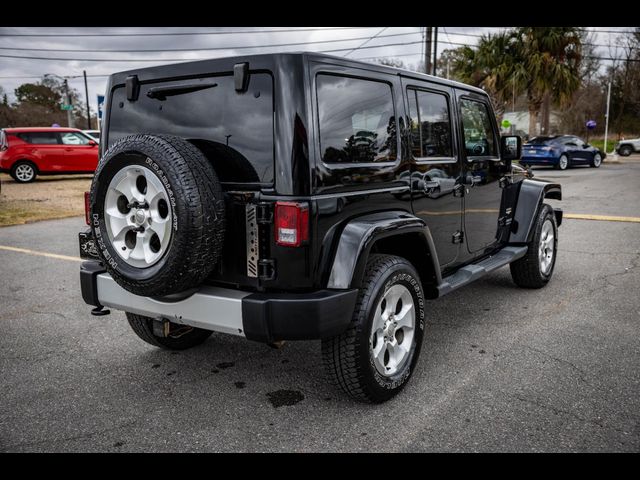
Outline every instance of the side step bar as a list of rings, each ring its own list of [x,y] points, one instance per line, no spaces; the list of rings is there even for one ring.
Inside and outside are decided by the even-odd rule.
[[[447,294],[484,276],[489,273],[514,261],[524,256],[527,252],[527,246],[509,246],[502,249],[495,254],[475,264],[471,264],[461,268],[455,273],[443,279],[442,283],[437,288],[439,297]]]

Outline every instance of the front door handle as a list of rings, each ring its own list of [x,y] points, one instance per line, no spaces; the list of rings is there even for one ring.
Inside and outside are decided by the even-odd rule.
[[[464,184],[467,185],[472,186],[472,187],[482,182],[482,176],[467,174],[464,178],[465,178],[465,180]]]

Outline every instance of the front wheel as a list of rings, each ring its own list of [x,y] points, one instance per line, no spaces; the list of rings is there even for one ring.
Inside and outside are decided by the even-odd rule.
[[[365,275],[351,323],[347,330],[342,334],[322,341],[322,351],[323,361],[329,380],[353,398],[365,402],[380,403],[392,398],[404,387],[412,374],[419,356],[423,337],[425,318],[424,293],[417,271],[406,259],[396,256],[375,254],[371,256],[367,264]]]
[[[626,156],[624,157],[631,155],[631,154],[633,150],[631,146],[627,145],[626,145],[619,148],[619,154],[622,156]]]
[[[136,335],[144,341],[154,346],[170,350],[182,350],[190,348],[203,343],[213,332],[208,330],[171,323],[167,336],[159,336],[154,333],[153,326],[153,319],[148,317],[126,312],[128,322]]]
[[[543,204],[540,209],[535,224],[533,238],[528,244],[528,250],[525,256],[510,264],[510,268],[513,281],[519,286],[525,288],[540,288],[546,285],[552,276],[556,260],[558,239],[556,219],[552,207],[547,204]]]
[[[596,153],[593,158],[590,165],[594,168],[598,168],[601,166],[602,160],[602,156],[598,153]]]

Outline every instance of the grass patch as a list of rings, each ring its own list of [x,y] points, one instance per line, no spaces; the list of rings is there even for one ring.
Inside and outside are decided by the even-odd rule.
[[[0,226],[16,225],[38,221],[84,215],[84,201],[83,192],[89,190],[91,182],[91,175],[71,176],[39,177],[34,182],[26,184],[17,183],[10,176],[2,174],[0,180],[2,187],[0,194]]]

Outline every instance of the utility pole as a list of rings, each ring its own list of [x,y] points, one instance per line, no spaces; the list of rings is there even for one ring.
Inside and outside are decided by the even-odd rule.
[[[88,90],[87,77],[86,72],[84,69],[83,71],[85,90],[86,105],[87,123],[87,129],[91,130],[90,106]]]
[[[435,76],[436,75],[437,61],[437,51],[438,31],[438,27],[435,27],[434,33],[433,52],[433,70],[432,74]]]
[[[429,74],[431,70],[431,54],[432,32],[432,27],[426,27],[425,46],[425,73]]]
[[[69,129],[74,127],[72,111],[71,106],[72,106],[72,102],[71,97],[69,91],[68,83],[68,79],[64,77],[64,84],[65,92],[67,99],[67,104],[69,107],[69,109],[67,109],[67,121]]]
[[[609,81],[608,84],[607,105],[605,119],[606,117],[605,125],[604,146],[604,152],[606,155],[607,151],[607,140],[608,134],[609,112],[610,103],[611,85],[611,81]]]

